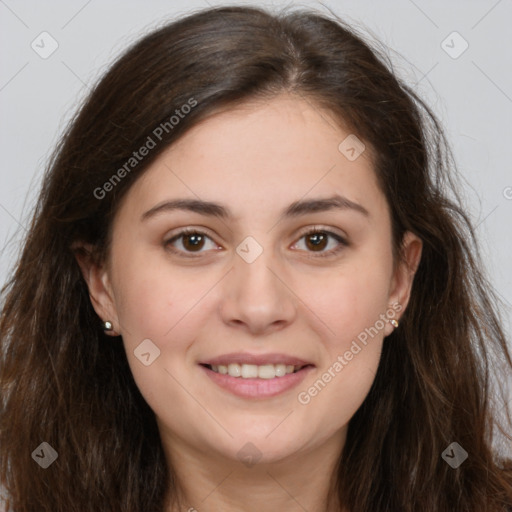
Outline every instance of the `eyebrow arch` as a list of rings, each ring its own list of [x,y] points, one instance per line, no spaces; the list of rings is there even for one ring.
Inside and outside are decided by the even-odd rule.
[[[296,201],[289,205],[280,215],[279,220],[287,218],[293,218],[312,213],[327,211],[335,209],[340,210],[351,210],[359,213],[365,216],[370,216],[368,210],[358,203],[354,202],[343,196],[337,194],[331,197]],[[217,203],[195,199],[175,199],[173,200],[168,200],[158,204],[141,215],[141,221],[144,221],[161,213],[177,210],[185,210],[203,215],[227,219],[233,216],[228,208]]]

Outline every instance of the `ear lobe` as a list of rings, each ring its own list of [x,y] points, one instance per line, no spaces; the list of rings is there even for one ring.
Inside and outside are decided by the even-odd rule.
[[[402,307],[402,312],[405,310],[409,301],[414,277],[421,261],[422,248],[423,244],[420,238],[408,231],[404,235],[400,253],[395,269],[390,292],[390,303],[399,303]]]
[[[95,248],[90,244],[77,243],[72,246],[72,250],[74,254],[88,288],[91,302],[94,309],[102,321],[110,321],[114,326],[118,326],[118,321],[117,316],[110,279],[105,265],[99,263],[95,257]],[[114,329],[105,333],[111,335],[118,336]]]

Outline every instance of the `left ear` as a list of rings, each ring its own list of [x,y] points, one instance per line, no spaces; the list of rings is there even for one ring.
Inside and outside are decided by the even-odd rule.
[[[422,249],[423,244],[420,238],[408,230],[403,237],[399,258],[396,263],[394,272],[390,287],[389,300],[389,305],[399,304],[401,308],[393,307],[397,313],[396,320],[398,320],[404,312],[409,302],[413,281],[421,259]],[[392,325],[388,323],[385,335],[390,334],[393,329]]]

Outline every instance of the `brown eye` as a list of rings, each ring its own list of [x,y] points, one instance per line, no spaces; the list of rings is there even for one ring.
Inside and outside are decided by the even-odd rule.
[[[315,232],[305,236],[306,244],[308,248],[314,251],[322,251],[327,245],[329,236],[322,232]]]
[[[205,241],[205,237],[197,232],[192,234],[187,234],[182,236],[183,242],[182,241],[184,248],[188,251],[194,251],[202,249],[204,245]]]
[[[184,256],[195,253],[199,255],[209,249],[218,249],[218,248],[211,238],[205,233],[191,229],[189,230],[183,230],[164,243],[164,246],[173,252]],[[210,243],[211,247],[207,247],[208,242]]]
[[[305,249],[301,249],[308,253],[317,253],[313,256],[324,257],[334,256],[345,247],[349,245],[347,241],[339,235],[327,230],[315,229],[303,234],[299,241],[296,245],[299,245],[304,240]]]

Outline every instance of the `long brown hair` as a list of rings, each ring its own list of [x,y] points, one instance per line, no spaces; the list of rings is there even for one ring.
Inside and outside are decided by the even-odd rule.
[[[496,420],[504,402],[493,405],[492,377],[501,358],[506,375],[511,376],[512,362],[500,321],[496,299],[481,269],[473,228],[458,197],[453,160],[441,127],[427,105],[392,72],[387,58],[339,19],[306,11],[286,11],[277,15],[248,6],[205,9],[162,27],[136,43],[108,70],[76,115],[50,161],[19,260],[2,291],[3,308],[0,321],[1,392],[0,427],[0,483],[8,492],[10,509],[17,512],[72,511],[163,511],[166,494],[174,489],[173,470],[165,461],[154,414],[142,397],[132,377],[122,344],[106,336],[92,305],[73,248],[77,241],[93,245],[98,262],[107,256],[112,220],[123,196],[160,153],[195,124],[218,111],[257,97],[271,98],[281,92],[293,93],[332,113],[376,153],[375,173],[391,210],[394,247],[399,258],[402,235],[410,230],[423,240],[423,253],[413,286],[410,303],[400,325],[384,345],[380,365],[369,395],[349,423],[346,445],[340,457],[333,492],[351,512],[475,511],[512,509],[512,464],[493,450],[493,435],[499,430],[511,442],[510,416],[505,427]],[[46,441],[59,456],[46,470],[37,464],[31,453]],[[440,456],[455,441],[468,453],[468,458],[455,469]],[[145,157],[130,161],[150,136],[155,144]],[[188,113],[172,120],[177,110]]]

